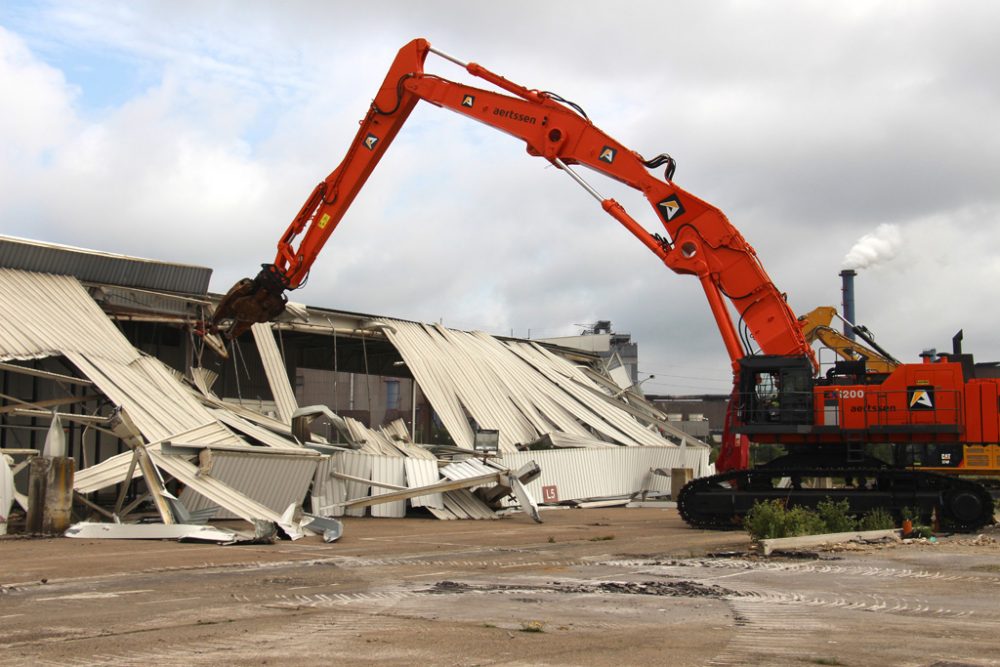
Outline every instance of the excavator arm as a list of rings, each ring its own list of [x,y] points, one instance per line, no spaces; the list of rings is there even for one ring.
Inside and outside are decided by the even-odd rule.
[[[595,126],[578,107],[551,93],[524,88],[474,63],[466,63],[431,47],[426,40],[416,39],[401,48],[342,162],[325,180],[318,184],[280,239],[274,263],[264,265],[256,278],[239,281],[218,305],[210,329],[234,338],[255,323],[274,319],[284,310],[284,292],[301,286],[317,256],[416,105],[421,100],[474,119],[523,141],[529,154],[545,159],[577,181],[610,214],[674,272],[697,276],[703,288],[735,370],[739,359],[752,352],[749,339],[741,335],[724,300],[728,299],[762,353],[806,357],[816,367],[814,356],[790,308],[759,262],[755,252],[720,210],[682,189],[672,181],[674,162],[667,154],[647,160]],[[573,167],[583,165],[640,191],[656,212],[666,234],[651,234],[613,199],[603,197]],[[423,72],[427,53],[435,53],[505,92],[480,89]],[[665,178],[656,178],[649,170],[666,165]]]
[[[854,334],[867,342],[869,346],[865,346],[853,340],[831,326],[833,318],[843,319],[832,306],[821,306],[798,318],[806,341],[810,344],[817,341],[832,351],[844,361],[864,362],[867,372],[876,373],[890,373],[900,366],[900,362],[875,343],[869,331],[864,327],[847,322]]]

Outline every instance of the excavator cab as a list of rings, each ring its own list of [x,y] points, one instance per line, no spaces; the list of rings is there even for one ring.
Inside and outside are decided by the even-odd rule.
[[[808,358],[772,355],[760,355],[740,359],[739,409],[740,431],[745,433],[786,431],[795,427],[813,424],[813,375],[812,366]]]

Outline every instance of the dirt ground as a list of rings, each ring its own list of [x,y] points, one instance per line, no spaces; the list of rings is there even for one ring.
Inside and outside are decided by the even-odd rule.
[[[347,519],[341,541],[326,545],[318,537],[264,546],[223,546],[134,541],[0,538],[0,665],[87,665],[615,665],[1000,665],[1000,532],[944,538],[937,542],[856,547],[797,557],[756,557],[744,533],[699,531],[686,527],[673,509],[546,510],[541,526],[518,514],[492,522],[446,522],[429,519]]]

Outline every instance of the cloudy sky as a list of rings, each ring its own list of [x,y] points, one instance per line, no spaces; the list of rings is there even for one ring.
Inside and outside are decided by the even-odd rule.
[[[924,347],[947,348],[959,327],[978,360],[1000,360],[1000,85],[1000,4],[993,2],[625,2],[508,0],[502,3],[386,0],[382,2],[27,2],[4,0],[0,13],[0,233],[214,268],[212,288],[220,292],[273,258],[275,243],[310,191],[339,162],[398,48],[415,36],[532,88],[557,92],[583,106],[597,126],[645,156],[667,151],[678,160],[677,184],[720,207],[750,242],[797,314],[840,300],[838,272],[846,262],[859,267],[857,316],[897,358],[913,361]],[[418,107],[319,258],[307,287],[291,297],[310,304],[534,338],[572,334],[601,318],[638,340],[644,389],[656,393],[725,393],[730,383],[727,356],[696,279],[672,274],[563,173],[526,154],[519,141],[425,104]],[[651,231],[659,229],[655,214],[637,194],[588,172],[599,191],[618,200]],[[460,68],[431,55],[426,70],[459,81],[472,80]]]

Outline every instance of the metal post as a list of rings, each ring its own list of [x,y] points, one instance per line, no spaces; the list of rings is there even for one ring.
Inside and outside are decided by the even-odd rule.
[[[43,523],[46,488],[51,460],[37,455],[29,461],[28,499],[28,506],[26,520],[26,533],[31,534],[41,534],[43,530]]]
[[[42,522],[42,533],[50,535],[60,535],[68,529],[71,523],[73,495],[73,484],[75,469],[75,460],[69,457],[52,457],[47,475]]]
[[[417,383],[415,377],[412,379],[411,390],[411,440],[413,443],[417,443],[416,430],[416,417]]]

